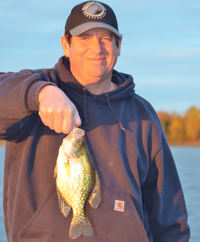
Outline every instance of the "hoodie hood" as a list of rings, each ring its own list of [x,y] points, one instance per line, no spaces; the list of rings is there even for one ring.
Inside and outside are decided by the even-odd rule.
[[[80,84],[72,74],[70,70],[70,65],[67,59],[66,60],[64,56],[59,59],[58,63],[54,67],[58,72],[59,77],[60,81],[64,83],[65,87],[71,94],[76,96],[76,98],[80,99],[80,100],[84,98],[84,94],[83,96],[84,90],[85,92],[87,97],[87,101],[96,102],[103,104],[107,104],[107,99],[106,101],[105,95],[109,96],[109,100],[111,103],[119,100],[122,99],[130,97],[136,92],[134,91],[135,85],[132,76],[127,74],[120,73],[115,70],[113,70],[112,76],[112,80],[111,81],[118,85],[118,88],[112,91],[98,95],[93,94],[86,89],[85,87]]]

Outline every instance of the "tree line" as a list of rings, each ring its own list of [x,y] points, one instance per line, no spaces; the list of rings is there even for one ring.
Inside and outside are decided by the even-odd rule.
[[[192,106],[187,110],[185,111],[183,115],[181,115],[175,112],[171,113],[172,114],[162,111],[158,111],[157,114],[160,120],[167,138],[169,144],[183,144],[200,145],[200,109],[194,106]]]

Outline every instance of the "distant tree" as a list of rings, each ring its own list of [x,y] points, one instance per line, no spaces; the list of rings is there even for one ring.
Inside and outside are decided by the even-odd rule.
[[[157,114],[160,120],[164,131],[166,135],[167,138],[169,135],[169,127],[171,120],[171,115],[169,113],[162,111],[158,111]]]
[[[169,127],[169,131],[168,140],[172,142],[183,142],[185,139],[185,128],[184,121],[183,117],[176,113],[173,113],[171,117],[171,121]]]
[[[0,146],[4,146],[5,145],[5,141],[4,140],[0,140]]]
[[[198,109],[194,106],[190,107],[185,113],[185,120],[186,134],[186,138],[191,141],[196,141],[200,140],[200,110]]]
[[[183,116],[174,112],[174,113],[170,114],[166,112],[162,111],[158,111],[157,113],[163,127],[163,129],[170,144],[171,143],[175,143],[179,144],[185,141],[187,142],[188,141],[193,143],[193,145],[195,141],[198,144],[200,144],[200,109],[199,109],[194,106],[193,106],[186,110]]]

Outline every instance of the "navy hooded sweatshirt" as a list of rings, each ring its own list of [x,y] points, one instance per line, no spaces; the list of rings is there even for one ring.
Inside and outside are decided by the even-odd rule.
[[[59,148],[65,135],[56,133],[43,124],[38,114],[39,107],[38,102],[38,92],[46,85],[55,85],[62,89],[76,106],[82,121],[82,127],[86,132],[86,142],[95,167],[100,177],[102,200],[98,208],[94,210],[87,202],[86,213],[92,225],[94,232],[94,237],[81,237],[76,240],[80,242],[132,242],[168,242],[189,241],[189,227],[187,223],[187,213],[183,193],[173,158],[159,120],[152,106],[145,100],[135,93],[133,80],[131,76],[113,70],[112,81],[118,85],[117,89],[101,95],[94,95],[77,82],[70,72],[69,64],[62,56],[53,69],[25,70],[15,73],[0,73],[0,138],[6,140],[6,151],[5,160],[3,205],[5,225],[8,242],[58,242],[69,241],[69,229],[72,217],[72,210],[68,218],[64,217],[59,209],[54,176],[54,170]]]

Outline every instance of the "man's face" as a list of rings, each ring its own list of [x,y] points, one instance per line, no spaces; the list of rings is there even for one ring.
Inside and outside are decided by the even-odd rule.
[[[121,40],[117,48],[114,35],[109,30],[102,28],[95,28],[90,30],[89,30],[78,36],[72,36],[70,46],[67,42],[65,38],[62,38],[62,44],[65,56],[69,57],[70,63],[70,68],[72,73],[79,82],[83,85],[89,84],[96,83],[100,81],[111,80],[112,72],[114,66],[120,53]]]

